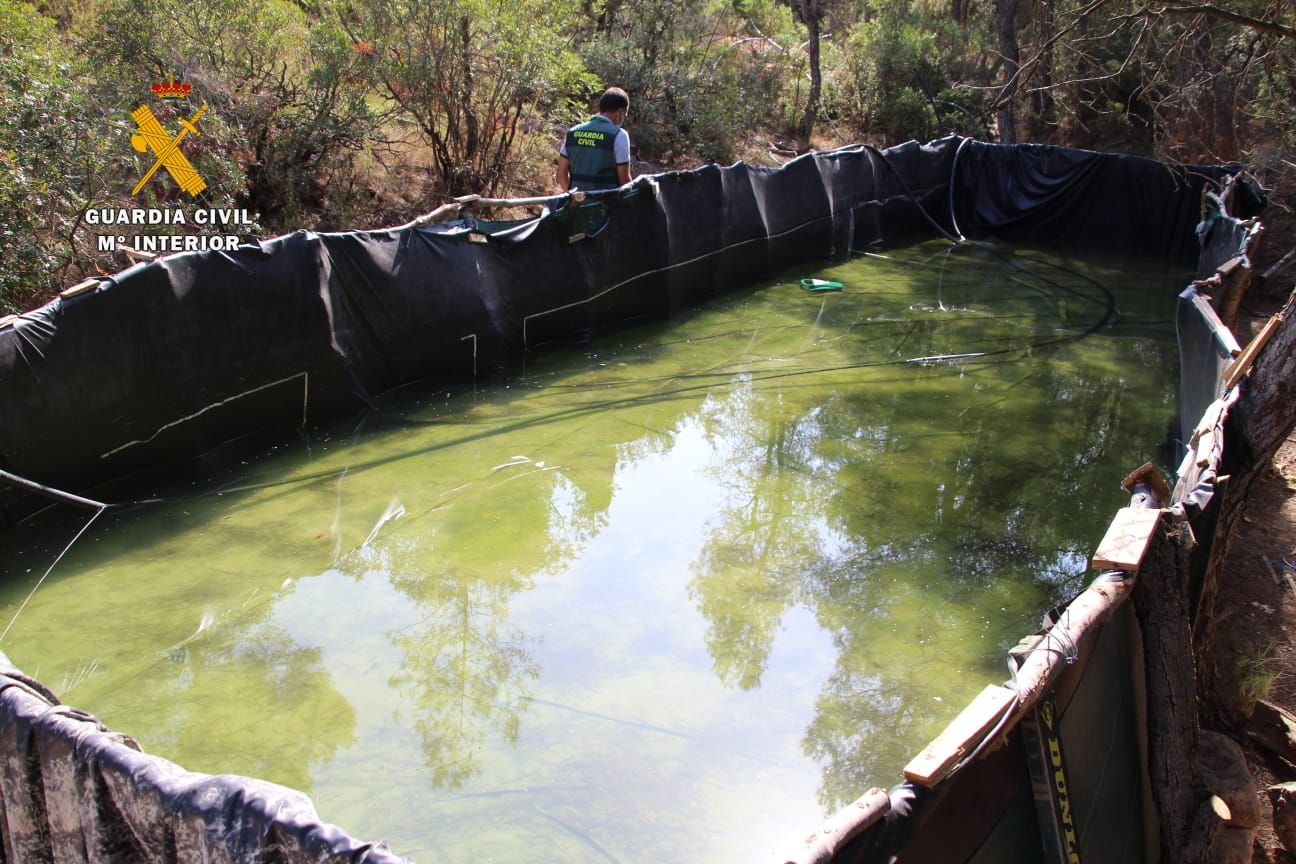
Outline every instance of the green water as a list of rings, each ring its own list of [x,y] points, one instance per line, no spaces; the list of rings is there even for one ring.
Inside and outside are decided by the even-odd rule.
[[[737,293],[674,322],[621,331],[587,347],[543,354],[509,387],[401,397],[351,430],[281,447],[202,486],[158,489],[177,501],[106,512],[50,575],[0,647],[70,702],[192,770],[251,774],[310,792],[322,817],[425,862],[768,862],[870,786],[896,783],[902,765],[985,684],[1006,678],[1005,650],[1086,581],[1086,561],[1123,496],[1119,478],[1155,454],[1174,406],[1173,279],[1130,267],[928,242]],[[76,526],[70,512],[42,516],[0,538],[0,623],[6,623]],[[843,293],[812,295],[796,283],[810,274],[846,283]]]

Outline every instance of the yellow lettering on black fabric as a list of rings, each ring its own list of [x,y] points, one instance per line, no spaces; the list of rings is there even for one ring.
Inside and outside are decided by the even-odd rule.
[[[1080,864],[1076,832],[1071,809],[1071,805],[1060,743],[1056,730],[1052,729],[1053,710],[1050,700],[1046,714],[1049,721],[1050,732],[1047,737],[1049,756],[1053,769],[1053,782],[1059,808],[1068,862],[1072,864]]]
[[[1022,724],[1022,735],[1027,748],[1027,757],[1037,818],[1047,860],[1081,864],[1076,816],[1072,801],[1066,760],[1060,737],[1061,723],[1054,697],[1044,696],[1029,722]]]

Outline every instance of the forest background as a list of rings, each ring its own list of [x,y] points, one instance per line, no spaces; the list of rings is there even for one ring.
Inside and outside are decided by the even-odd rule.
[[[113,273],[126,263],[119,253],[98,252],[87,211],[108,207],[240,207],[256,215],[255,234],[372,227],[400,223],[456,195],[554,193],[553,153],[565,127],[584,118],[605,84],[619,84],[632,94],[631,131],[637,170],[691,167],[707,161],[776,164],[806,149],[863,141],[883,146],[955,133],[1006,143],[1026,141],[1138,153],[1174,162],[1241,162],[1268,188],[1280,214],[1296,201],[1296,0],[481,0],[56,0],[38,5],[0,0],[0,314],[30,308],[87,275]],[[132,109],[153,103],[165,129],[178,129],[198,104],[157,107],[148,85],[171,79],[190,83],[209,109],[183,149],[209,186],[195,202],[170,183],[150,183],[134,198],[129,192],[153,159],[131,149]]]

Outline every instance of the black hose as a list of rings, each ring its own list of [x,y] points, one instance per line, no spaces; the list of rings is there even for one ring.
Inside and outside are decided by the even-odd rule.
[[[958,163],[963,149],[973,139],[964,137],[958,146],[952,161],[950,177],[948,184],[949,216],[956,236],[962,241],[966,239],[958,225],[956,215],[954,199],[955,180]]]
[[[936,221],[909,187],[903,176],[886,155],[883,151],[872,145],[864,144],[863,148],[875,155],[887,166],[897,179],[906,195],[917,208],[929,224],[933,226],[938,232],[952,243],[957,244],[963,241],[952,234]]]
[[[0,469],[0,481],[25,489],[34,493],[53,500],[93,509],[106,509],[107,504],[50,487]]]

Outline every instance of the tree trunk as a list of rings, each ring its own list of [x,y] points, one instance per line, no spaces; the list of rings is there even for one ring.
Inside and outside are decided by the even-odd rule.
[[[1018,84],[1016,77],[1019,69],[1020,57],[1015,20],[1018,0],[995,0],[996,26],[1000,50],[1003,60],[1003,86],[1000,93],[997,120],[1000,144],[1013,144],[1017,142],[1014,102]]]
[[[1239,522],[1245,514],[1245,502],[1255,482],[1262,474],[1285,439],[1296,427],[1296,293],[1292,293],[1283,309],[1284,321],[1256,360],[1249,377],[1241,381],[1242,392],[1226,423],[1230,450],[1226,451],[1227,464],[1223,468],[1233,475],[1224,491],[1198,613],[1196,645],[1200,691],[1210,697],[1219,689],[1219,673],[1215,667],[1216,606],[1219,592],[1228,588],[1222,583],[1224,562]],[[1222,707],[1212,701],[1206,704],[1215,721],[1227,724],[1238,719],[1224,715]]]
[[[1198,713],[1186,590],[1187,586],[1191,535],[1185,525],[1168,525],[1165,516],[1139,569],[1133,593],[1135,607],[1143,637],[1148,708],[1149,776],[1160,822],[1160,839],[1163,861],[1200,861],[1193,825],[1203,796],[1198,761]]]
[[[465,122],[465,132],[462,164],[458,166],[457,182],[460,187],[460,194],[480,192],[481,177],[479,127],[477,115],[478,107],[475,102],[473,66],[474,60],[470,19],[466,15],[461,18],[459,32],[461,55],[460,61],[463,65],[461,108]]]
[[[807,47],[810,77],[810,89],[805,112],[800,125],[799,135],[804,146],[809,147],[814,123],[817,113],[822,81],[820,63],[820,17],[819,0],[800,0],[800,11],[808,29],[808,40]]]
[[[1053,53],[1050,41],[1054,32],[1054,12],[1052,0],[1037,0],[1034,6],[1036,37],[1041,48],[1038,62],[1035,70],[1032,97],[1032,116],[1029,120],[1033,138],[1038,141],[1047,137],[1053,123]]]
[[[1162,859],[1187,862],[1205,861],[1220,823],[1210,815],[1198,760],[1199,711],[1193,659],[1194,648],[1208,665],[1211,619],[1206,622],[1205,639],[1200,620],[1198,644],[1192,645],[1188,617],[1188,569],[1189,535],[1185,525],[1162,526],[1140,568],[1133,595],[1144,643],[1148,700],[1149,774],[1161,823]],[[1219,565],[1247,490],[1296,423],[1296,297],[1292,297],[1285,308],[1283,325],[1260,355],[1229,418],[1231,467],[1238,476],[1226,492],[1212,548],[1212,560],[1206,588],[1218,590]],[[1205,597],[1200,614],[1212,616],[1212,603]]]

